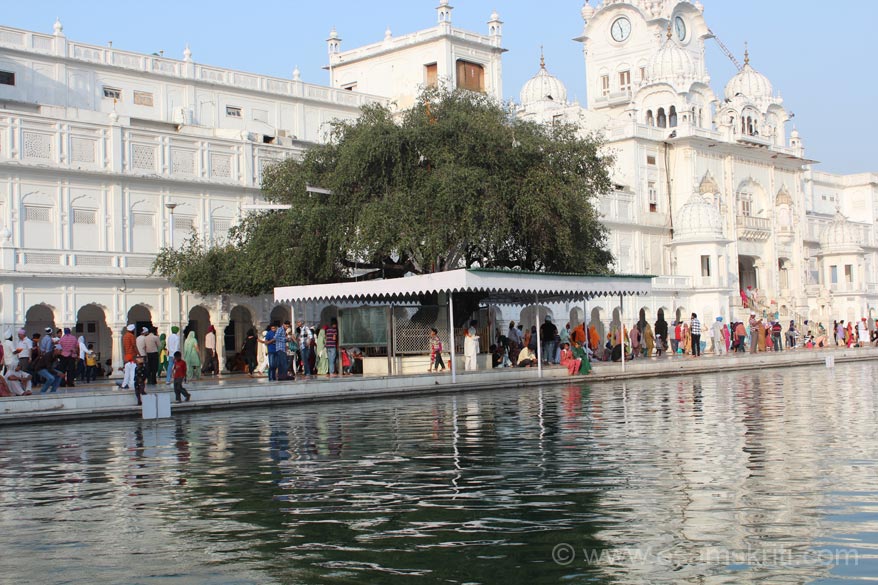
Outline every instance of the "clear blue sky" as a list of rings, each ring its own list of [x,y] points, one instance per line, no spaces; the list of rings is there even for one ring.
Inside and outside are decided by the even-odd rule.
[[[435,0],[390,0],[321,2],[313,0],[254,0],[249,2],[161,0],[145,3],[94,1],[3,1],[0,24],[50,33],[56,16],[60,16],[69,39],[102,45],[111,40],[117,48],[149,53],[164,49],[166,56],[180,58],[187,41],[197,62],[287,78],[298,64],[304,81],[327,84],[325,40],[332,26],[337,28],[346,49],[381,40],[388,25],[396,36],[435,25]],[[876,140],[878,136],[878,34],[873,30],[878,19],[878,0],[702,0],[709,26],[740,59],[745,41],[749,41],[752,65],[770,79],[792,112],[810,157],[821,161],[820,170],[843,173],[878,171]],[[570,40],[581,32],[580,0],[514,1],[454,0],[453,26],[486,33],[490,11],[497,9],[504,23],[504,97],[517,100],[521,85],[538,70],[539,46],[544,45],[548,69],[566,83],[570,97],[585,100],[584,66],[580,44]],[[726,82],[734,73],[734,67],[711,41],[707,49],[708,66],[714,88],[720,95]]]

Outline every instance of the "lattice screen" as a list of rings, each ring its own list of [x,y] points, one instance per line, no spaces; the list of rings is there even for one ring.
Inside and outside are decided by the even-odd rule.
[[[447,307],[431,306],[394,306],[393,311],[393,346],[395,355],[430,353],[429,337],[431,328],[435,327],[444,346],[448,346],[448,328]]]

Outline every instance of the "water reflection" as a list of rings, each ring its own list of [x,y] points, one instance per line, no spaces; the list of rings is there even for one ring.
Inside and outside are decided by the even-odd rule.
[[[872,379],[878,367],[860,364],[827,369],[806,368],[394,400],[185,415],[166,421],[113,421],[0,429],[0,573],[8,582],[71,583],[315,583],[320,582],[595,583],[679,582],[704,583],[843,581],[878,574],[875,550],[878,539],[875,394],[871,385],[850,382]]]

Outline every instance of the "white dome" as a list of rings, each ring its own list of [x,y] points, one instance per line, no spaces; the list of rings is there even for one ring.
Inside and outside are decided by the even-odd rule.
[[[526,106],[530,104],[544,101],[548,101],[560,104],[566,104],[567,100],[567,91],[565,86],[560,80],[548,73],[545,67],[544,61],[541,57],[541,64],[540,69],[536,75],[525,83],[520,93],[520,101],[522,106]]]
[[[653,55],[647,66],[647,80],[652,83],[661,82],[673,82],[679,79],[693,79],[698,75],[694,65],[687,51],[683,49],[671,38],[667,38],[660,49]]]
[[[675,230],[674,239],[723,239],[723,222],[719,212],[701,193],[694,193],[680,209],[676,215],[674,224]]]
[[[725,88],[725,99],[732,99],[739,94],[745,97],[755,100],[772,97],[773,89],[771,84],[767,77],[759,73],[749,65],[749,54],[745,51],[745,61],[744,66],[727,84]]]
[[[843,215],[838,210],[833,220],[826,226],[821,233],[820,238],[821,247],[859,246],[860,236],[855,226]]]

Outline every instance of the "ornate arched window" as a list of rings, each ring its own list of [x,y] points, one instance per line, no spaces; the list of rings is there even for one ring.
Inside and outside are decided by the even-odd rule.
[[[659,128],[667,128],[667,120],[664,108],[659,108],[657,114],[657,124]]]
[[[671,105],[669,112],[669,127],[676,127],[678,123],[678,118],[675,106]]]
[[[655,121],[652,110],[651,109],[646,111],[646,124],[649,126],[655,126]]]

